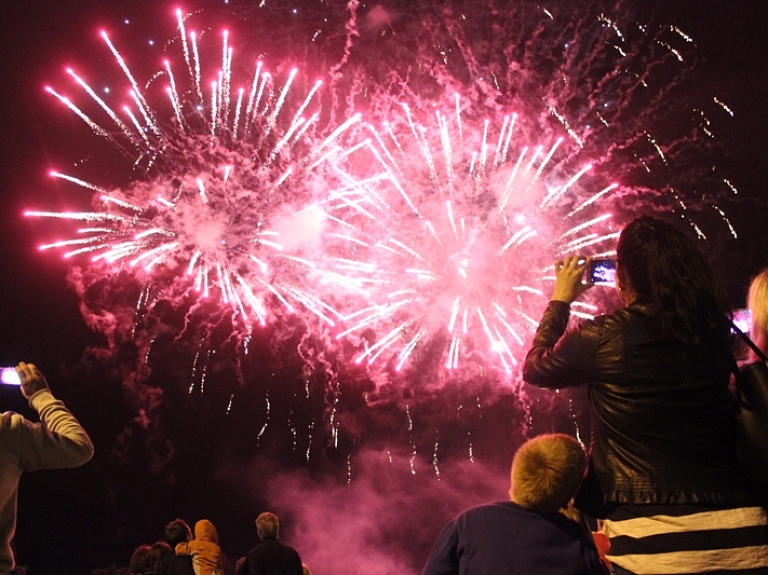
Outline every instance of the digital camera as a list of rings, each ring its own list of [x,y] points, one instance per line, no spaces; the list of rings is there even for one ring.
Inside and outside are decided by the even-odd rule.
[[[743,308],[741,309],[737,309],[732,312],[732,321],[743,333],[748,334],[751,332],[751,311],[747,308]]]
[[[588,282],[594,285],[602,285],[615,286],[616,282],[616,259],[593,259],[590,263],[588,273]]]

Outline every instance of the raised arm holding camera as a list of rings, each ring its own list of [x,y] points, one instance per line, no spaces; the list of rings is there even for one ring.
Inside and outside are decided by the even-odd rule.
[[[34,365],[21,362],[16,368],[20,381],[21,392],[40,416],[40,423],[30,422],[21,415],[13,412],[0,412],[0,575],[4,575],[14,568],[14,559],[11,543],[15,532],[17,509],[17,493],[20,476],[23,472],[44,469],[77,467],[90,460],[94,451],[89,436],[63,403],[51,394],[47,381]]]

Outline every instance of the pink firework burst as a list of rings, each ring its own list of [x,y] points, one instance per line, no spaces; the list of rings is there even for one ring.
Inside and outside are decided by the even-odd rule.
[[[531,128],[513,113],[496,122],[464,120],[458,95],[454,112],[437,112],[430,120],[419,122],[406,105],[398,119],[379,128],[368,126],[371,138],[370,150],[380,171],[362,180],[345,201],[334,204],[343,219],[355,225],[363,246],[356,250],[366,266],[358,271],[366,282],[371,304],[349,315],[336,338],[351,338],[363,348],[354,360],[372,366],[378,361],[397,372],[407,365],[441,364],[446,370],[457,370],[466,365],[497,366],[512,375],[552,288],[551,262],[567,253],[612,256],[617,233],[603,200],[619,187],[591,174],[592,164],[580,158],[570,139],[544,134],[539,142],[532,142]],[[597,308],[588,304],[577,304],[575,313],[586,316]]]
[[[109,189],[74,176],[56,172],[50,174],[94,192],[94,210],[82,212],[27,211],[26,216],[55,218],[84,223],[75,237],[45,244],[39,249],[63,248],[65,259],[89,255],[91,264],[107,274],[129,268],[141,281],[172,284],[172,292],[185,293],[192,287],[203,297],[215,295],[248,325],[255,320],[265,324],[271,311],[267,300],[276,299],[285,310],[307,309],[331,325],[339,314],[306,287],[306,276],[315,267],[302,254],[302,243],[318,230],[307,224],[317,220],[315,202],[322,198],[328,177],[322,186],[313,185],[330,159],[342,153],[336,140],[360,118],[355,116],[333,130],[320,128],[319,80],[306,91],[296,88],[298,69],[273,77],[261,61],[255,61],[246,79],[236,77],[228,31],[223,31],[219,67],[210,73],[203,68],[198,35],[186,30],[182,12],[177,10],[179,61],[163,60],[163,69],[142,87],[105,31],[100,34],[128,83],[125,92],[130,103],[118,107],[105,101],[70,67],[66,71],[88,98],[80,104],[49,87],[45,88],[90,127],[93,132],[129,156],[136,172],[144,174],[123,188]]]

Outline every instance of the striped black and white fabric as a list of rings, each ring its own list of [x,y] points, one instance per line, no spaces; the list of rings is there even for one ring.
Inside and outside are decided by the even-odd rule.
[[[686,505],[627,505],[620,507],[605,520],[604,530],[610,541],[610,549],[607,557],[613,564],[638,575],[719,574],[768,575],[768,517],[762,507],[747,507],[732,509]]]

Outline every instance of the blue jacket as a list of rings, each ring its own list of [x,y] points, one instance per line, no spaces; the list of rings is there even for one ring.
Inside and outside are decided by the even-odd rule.
[[[422,575],[607,575],[607,571],[601,562],[591,537],[579,524],[558,513],[538,513],[527,510],[512,502],[501,502],[475,507],[464,511],[448,524],[434,545]]]

